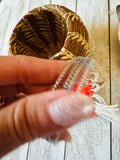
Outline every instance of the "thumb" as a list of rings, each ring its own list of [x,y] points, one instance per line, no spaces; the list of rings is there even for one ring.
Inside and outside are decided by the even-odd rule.
[[[32,140],[38,137],[43,137],[55,134],[55,133],[65,129],[71,126],[77,122],[87,118],[89,118],[90,114],[94,111],[94,105],[93,101],[86,96],[71,92],[72,91],[60,90],[56,90],[58,91],[53,91],[45,92],[41,94],[37,94],[26,97],[0,110],[0,156],[1,156],[7,153],[13,149],[24,143]]]

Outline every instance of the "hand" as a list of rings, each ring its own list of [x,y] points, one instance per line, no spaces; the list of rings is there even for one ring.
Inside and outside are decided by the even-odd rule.
[[[86,96],[74,93],[70,91],[63,90],[49,91],[62,70],[66,66],[67,62],[56,61],[52,60],[47,60],[30,57],[24,56],[4,57],[0,56],[0,96],[13,96],[21,92],[25,93],[25,94],[29,95],[15,102],[8,105],[4,108],[0,109],[0,157],[7,153],[13,149],[24,143],[32,140],[38,137],[44,137],[50,135],[52,139],[55,137],[56,133],[60,131],[61,133],[59,140],[63,140],[68,141],[70,140],[70,135],[66,128],[71,126],[77,122],[89,117],[90,113],[94,110],[94,105],[92,101]],[[88,103],[90,107],[86,110]]]

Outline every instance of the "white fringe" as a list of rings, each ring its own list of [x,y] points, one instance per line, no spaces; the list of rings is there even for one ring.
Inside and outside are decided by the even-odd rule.
[[[106,104],[104,100],[100,95],[96,94],[96,92],[100,90],[105,84],[103,83],[102,85],[98,83],[99,75],[99,73],[98,72],[94,72],[93,78],[89,80],[91,80],[92,89],[91,89],[93,92],[93,97],[95,104],[95,110],[96,114],[102,117],[103,117],[111,122],[116,122],[114,123],[119,124],[120,122],[120,111],[119,113],[120,109],[119,106],[117,104],[113,105],[106,105]]]
[[[101,104],[105,105],[105,103],[104,99],[100,96],[96,94],[93,94],[93,96],[95,104]]]
[[[102,104],[98,104],[98,102],[95,106],[96,109],[95,110],[96,114],[103,117],[108,120],[112,122],[114,122],[118,124],[119,124],[120,120],[120,115],[115,112],[119,111],[119,108],[117,104],[108,106],[109,105]]]

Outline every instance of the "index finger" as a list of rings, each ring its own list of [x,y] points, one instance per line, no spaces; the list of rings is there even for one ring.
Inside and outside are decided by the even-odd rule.
[[[49,84],[54,83],[55,79],[56,80],[60,73],[66,65],[68,63],[64,61],[49,60],[32,57],[26,56],[1,56],[0,59],[0,85],[4,85],[19,84]]]

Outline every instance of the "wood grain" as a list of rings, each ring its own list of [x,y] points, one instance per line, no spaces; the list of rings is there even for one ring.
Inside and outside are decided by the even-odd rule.
[[[105,82],[105,87],[99,92],[102,97],[104,97],[105,101],[109,104],[109,98],[110,100],[109,93],[109,54],[108,33],[108,16],[107,12],[108,6],[108,1],[100,0],[102,1],[96,0],[97,1],[91,0],[92,1],[86,0],[78,0],[77,3],[77,12],[87,26],[90,37],[90,41],[94,41],[96,48],[94,55],[90,56],[97,60],[96,61],[102,69],[104,69],[103,75]],[[91,160],[109,160],[110,158],[110,126],[109,122],[108,122],[102,118],[98,117],[94,117],[96,118],[81,123],[72,129],[71,130],[73,140],[72,143],[66,145],[66,160],[73,160],[71,159],[80,160],[78,159],[86,160],[84,159]]]
[[[75,12],[76,6],[76,0],[51,0],[52,5],[53,4],[57,4],[62,5],[66,7]]]
[[[35,141],[31,143],[30,143],[28,155],[28,159],[31,160],[35,159],[38,160],[36,159],[45,160],[63,160],[64,158],[64,153],[65,143],[63,142],[60,143],[54,146],[54,145],[47,142],[44,140],[40,139]],[[62,1],[56,1],[58,0],[54,1],[52,0],[51,3],[52,4],[58,4],[66,6],[67,5],[66,1],[60,2]],[[74,2],[74,9],[75,7],[75,1],[72,1],[72,5]],[[32,6],[33,8],[33,3],[35,2],[32,2]],[[73,7],[72,10],[74,11]]]
[[[66,143],[62,142],[55,146],[52,144],[51,144],[45,140],[41,139],[38,139],[34,141],[29,144],[28,156],[27,159],[30,160],[39,160],[37,159],[44,160],[63,160],[64,158],[64,148],[65,144]],[[51,2],[48,0],[44,1],[32,0],[30,4],[30,10],[39,6],[46,5],[44,4],[48,4]]]
[[[0,27],[0,33],[2,33],[2,35],[0,37],[1,45],[2,43],[0,50],[0,55],[8,55],[8,44],[10,36],[16,24],[24,14],[28,11],[29,7],[30,0],[16,0],[18,1],[10,0],[6,0],[4,1],[3,2],[3,8],[0,12],[2,16],[2,18],[0,19],[3,23],[2,27]],[[28,144],[25,144],[14,151],[5,156],[6,157],[1,158],[1,160],[25,160],[27,156]],[[5,14],[3,14],[4,12],[5,10]],[[1,4],[2,6],[2,3]]]
[[[0,16],[1,14],[0,19],[1,24],[0,31],[0,54],[2,54],[1,51],[3,45],[6,32],[9,19],[9,16],[11,11],[11,7],[10,7],[8,2],[7,4],[7,0],[3,1],[0,3]],[[12,3],[14,2],[11,0],[11,4]],[[7,8],[7,10],[4,9]]]
[[[105,88],[101,89],[99,93],[105,100],[107,104],[120,104],[120,46],[117,35],[119,23],[116,14],[116,5],[120,3],[119,0],[70,0],[15,0],[3,0],[0,4],[0,20],[1,24],[0,31],[0,55],[8,55],[8,42],[11,34],[16,24],[22,17],[25,14],[30,10],[39,6],[51,3],[63,5],[78,13],[87,27],[89,32],[90,38],[90,43],[95,44],[96,48],[95,53],[91,55],[96,61],[102,71],[101,73],[100,73],[105,82]],[[110,125],[110,123],[104,119],[100,117],[94,117],[94,118],[81,123],[71,128],[70,130],[72,137],[72,142],[66,144],[62,142],[55,146],[42,139],[38,139],[34,141],[29,144],[25,144],[2,158],[0,160],[40,160],[103,160],[120,160],[120,128],[114,124]],[[108,13],[108,7],[110,4],[110,10]]]
[[[31,10],[37,7],[45,5],[50,4],[50,0],[31,0],[30,5],[30,10]]]
[[[15,150],[14,150],[0,159],[1,160],[26,160],[27,156],[28,144],[29,143],[27,143],[23,145]]]
[[[6,13],[6,15],[3,15],[5,14],[1,14],[5,20],[7,14],[8,18],[5,24],[4,25],[6,26],[4,31],[5,33],[3,39],[1,50],[1,54],[4,55],[8,55],[8,44],[10,37],[11,34],[14,28],[18,22],[22,17],[24,14],[28,12],[30,0],[19,0],[15,1],[13,0],[9,0],[9,3],[8,0],[6,0],[6,5],[7,5],[9,6],[4,8],[5,11],[7,7],[8,9],[8,13]]]
[[[28,155],[28,160],[64,160],[64,142],[60,142],[59,144],[55,145],[46,141],[47,140],[40,139],[38,139],[30,143],[30,145]]]

